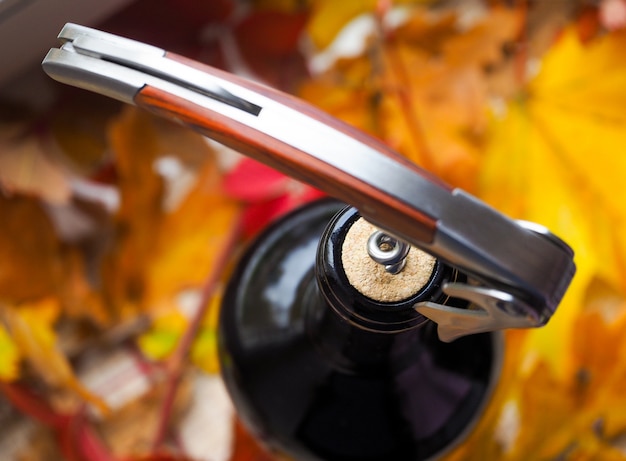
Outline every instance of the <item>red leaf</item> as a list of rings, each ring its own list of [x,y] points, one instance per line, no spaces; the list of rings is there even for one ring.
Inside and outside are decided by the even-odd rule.
[[[242,220],[242,224],[244,236],[251,237],[255,235],[276,218],[286,211],[289,200],[288,196],[281,196],[272,200],[256,203],[249,206],[245,209]]]
[[[254,235],[272,221],[295,208],[323,196],[323,193],[309,186],[292,179],[273,169],[248,158],[244,158],[224,179],[223,187],[227,194],[235,198],[249,202],[244,212],[242,222],[243,232],[246,237],[250,237]]]
[[[250,202],[258,202],[273,199],[284,193],[290,180],[287,176],[267,166],[248,158],[243,158],[236,166],[224,179],[223,186],[226,193],[238,199]]]

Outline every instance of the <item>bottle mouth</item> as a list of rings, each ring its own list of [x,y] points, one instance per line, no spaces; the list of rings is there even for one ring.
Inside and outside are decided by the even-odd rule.
[[[368,237],[377,230],[364,220],[354,207],[345,207],[331,220],[321,238],[317,253],[316,274],[320,290],[332,308],[346,320],[364,329],[383,332],[398,332],[416,327],[428,321],[425,317],[415,311],[414,306],[419,302],[447,303],[448,297],[442,291],[442,285],[447,282],[456,281],[462,276],[458,272],[430,255],[412,247],[406,258],[406,267],[396,274],[385,271],[385,267],[372,259],[367,249]]]
[[[401,302],[416,297],[429,283],[435,270],[437,261],[435,257],[423,251],[404,243],[381,231],[361,217],[355,220],[347,230],[341,248],[341,266],[351,286],[367,298],[373,301],[382,303]]]

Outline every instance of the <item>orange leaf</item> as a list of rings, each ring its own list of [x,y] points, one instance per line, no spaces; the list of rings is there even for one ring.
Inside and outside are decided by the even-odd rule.
[[[53,294],[63,277],[63,270],[60,244],[53,227],[41,204],[35,198],[19,196],[8,197],[0,192],[0,213],[2,224],[0,228],[0,301],[16,303]]]
[[[460,28],[455,15],[447,14],[436,16],[418,9],[409,10],[406,22],[395,30],[387,30],[385,36],[376,36],[360,57],[340,59],[327,73],[303,86],[300,94],[335,115],[381,138],[394,148],[416,163],[430,170],[452,184],[473,192],[487,126],[487,91],[485,65],[499,62],[505,58],[501,51],[503,44],[515,37],[519,29],[520,20],[514,10],[493,9],[488,12],[480,22],[465,30]]]
[[[209,271],[217,250],[231,231],[238,218],[239,206],[221,191],[221,176],[212,150],[202,137],[182,127],[155,118],[134,108],[127,108],[115,123],[111,132],[111,142],[115,151],[122,205],[116,216],[117,234],[104,266],[105,296],[113,303],[116,311],[128,314],[159,305],[163,299],[169,304],[182,289],[199,287]]]

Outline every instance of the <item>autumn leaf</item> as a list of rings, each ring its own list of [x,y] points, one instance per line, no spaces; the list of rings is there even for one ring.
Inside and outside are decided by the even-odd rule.
[[[168,309],[158,309],[153,316],[150,329],[137,338],[137,343],[143,353],[148,359],[156,361],[162,360],[169,356],[174,351],[183,331],[188,327],[188,320],[175,304]]]
[[[191,361],[202,370],[208,373],[219,373],[218,342],[217,334],[219,318],[219,314],[222,302],[222,291],[218,290],[216,294],[211,299],[210,304],[204,317],[191,349]]]
[[[62,157],[63,162],[56,162],[66,164],[66,168],[71,168],[75,175],[81,174],[89,176],[97,172],[108,159],[107,126],[120,110],[120,103],[114,100],[90,93],[79,92],[72,88],[64,88],[65,94],[64,104],[60,105],[56,111],[49,128],[50,143],[49,150]]]
[[[223,186],[225,193],[231,197],[243,201],[246,205],[244,211],[242,223],[244,234],[249,237],[254,235],[274,220],[299,206],[316,199],[321,198],[324,194],[314,188],[286,176],[273,169],[251,159],[244,158],[230,171],[224,177]]]
[[[19,366],[21,355],[17,346],[4,327],[0,325],[0,381],[14,381],[19,375]]]
[[[473,192],[487,126],[487,112],[488,90],[485,80],[485,66],[496,64],[505,58],[501,52],[503,44],[515,38],[521,25],[519,17],[514,10],[494,9],[469,29],[460,29],[455,16],[450,14],[435,15],[419,9],[412,9],[405,23],[395,28],[384,29],[384,34],[373,37],[369,46],[360,57],[343,59],[327,72],[304,85],[301,92],[303,97],[316,103],[329,112],[381,138],[388,144],[414,162],[430,170],[451,184]]]
[[[104,266],[105,296],[115,305],[115,309],[128,315],[138,310],[147,310],[152,303],[158,304],[163,297],[172,297],[185,288],[198,286],[209,271],[214,254],[222,241],[232,230],[238,215],[238,205],[221,192],[220,174],[211,148],[200,136],[173,124],[159,121],[147,114],[128,108],[112,127],[111,140],[116,156],[116,167],[121,200],[120,208],[116,215],[116,242],[109,252]]]
[[[626,71],[623,60],[618,59],[626,37],[621,34],[611,34],[587,45],[581,44],[574,31],[568,31],[545,58],[539,75],[530,84],[526,94],[508,105],[505,116],[495,121],[482,172],[481,196],[498,208],[513,217],[542,223],[572,246],[576,254],[577,274],[561,306],[548,327],[531,332],[532,343],[544,354],[549,354],[554,367],[563,372],[574,320],[584,307],[590,288],[595,281],[606,283],[625,295],[626,259],[624,192],[621,184],[626,168],[620,148],[625,143],[624,114]]]
[[[117,120],[112,133],[112,141],[119,159],[116,163],[123,205],[117,215],[119,232],[116,244],[105,265],[107,282],[105,294],[121,306],[130,306],[125,315],[140,311],[149,312],[152,319],[151,329],[139,337],[138,343],[144,353],[153,360],[165,360],[176,348],[180,339],[189,326],[189,318],[197,307],[194,303],[207,276],[215,270],[216,259],[233,234],[237,236],[241,205],[223,191],[221,174],[214,153],[201,136],[133,109],[129,109]],[[216,372],[215,335],[216,314],[210,313],[211,325],[202,325],[197,342],[192,349],[192,355],[201,367],[211,372]],[[134,286],[121,286],[134,280]],[[136,144],[140,138],[141,146]]]
[[[330,44],[341,30],[353,19],[362,14],[374,12],[380,3],[387,3],[376,0],[347,0],[340,3],[329,0],[314,0],[312,3],[312,17],[307,28],[310,38],[317,49],[324,49]],[[401,0],[388,3],[396,5],[415,5],[432,3],[432,0]]]
[[[87,390],[77,379],[68,360],[58,346],[54,324],[60,315],[60,306],[56,298],[44,298],[39,301],[17,307],[3,306],[2,313],[2,318],[7,326],[13,340],[23,355],[40,376],[50,385],[56,387],[64,387],[73,391],[84,400],[93,404],[101,411],[107,411],[107,406],[101,399]]]
[[[160,361],[168,359],[176,349],[184,333],[188,329],[191,320],[185,313],[185,308],[180,305],[174,304],[166,308],[155,311],[150,329],[138,337],[137,342],[143,353],[151,360]],[[190,350],[190,359],[198,368],[208,373],[219,373],[219,362],[217,352],[217,331],[220,305],[222,300],[221,293],[217,293],[211,300],[210,305],[199,326],[198,332]]]
[[[550,363],[541,357],[529,356],[523,345],[528,332],[507,332],[504,367],[494,395],[475,429],[464,443],[444,459],[449,461],[495,459],[507,461],[524,461],[532,457],[538,459],[624,459],[617,444],[626,429],[626,398],[622,395],[623,384],[626,380],[624,335],[626,331],[626,309],[622,306],[619,319],[606,320],[601,312],[595,311],[581,314],[576,320],[573,335],[576,340],[570,343],[570,367],[565,377],[555,373]]]
[[[0,302],[11,303],[18,303],[54,294],[63,274],[63,263],[61,253],[61,243],[42,203],[35,198],[18,195],[8,197],[0,192],[0,214],[2,221],[0,228]]]
[[[212,271],[216,256],[230,235],[237,232],[240,212],[240,205],[226,195],[221,186],[221,175],[211,151],[205,146],[206,160],[196,173],[193,185],[179,205],[163,215],[159,230],[152,249],[151,264],[146,267],[146,302],[156,302],[165,297],[175,295],[184,290],[200,287],[207,275]]]
[[[575,249],[578,272],[564,300],[546,327],[526,332],[514,351],[508,349],[505,364],[513,357],[518,364],[514,380],[507,383],[506,397],[497,404],[502,409],[499,417],[483,424],[468,440],[460,459],[486,459],[471,454],[483,452],[502,460],[549,459],[624,459],[619,440],[626,430],[625,403],[622,389],[626,381],[624,336],[626,317],[624,222],[625,215],[619,178],[626,172],[626,165],[622,160],[623,131],[624,67],[620,52],[624,38],[621,34],[613,34],[582,44],[575,30],[568,30],[543,59],[540,72],[519,97],[509,102],[505,112],[495,117],[481,177],[481,196],[513,217],[542,223],[567,241]]]

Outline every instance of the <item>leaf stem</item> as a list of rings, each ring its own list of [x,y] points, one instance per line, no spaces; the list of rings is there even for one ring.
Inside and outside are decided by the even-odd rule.
[[[172,412],[178,387],[181,381],[187,357],[197,333],[210,305],[210,301],[220,280],[232,252],[239,238],[241,227],[241,216],[234,228],[229,234],[216,259],[213,269],[207,277],[203,285],[202,293],[198,308],[168,362],[165,389],[158,423],[152,447],[156,451],[162,446],[168,434],[169,422]]]

